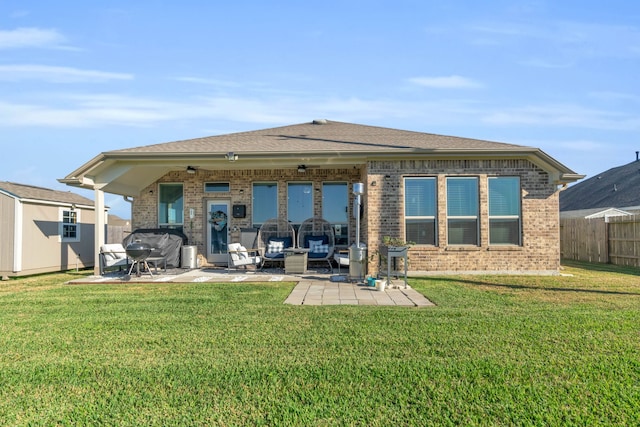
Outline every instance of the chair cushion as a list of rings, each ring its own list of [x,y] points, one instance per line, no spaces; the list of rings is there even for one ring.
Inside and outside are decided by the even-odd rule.
[[[267,253],[269,254],[273,254],[282,253],[284,250],[284,242],[272,241],[270,241],[267,247]]]
[[[308,256],[310,258],[324,258],[328,256],[329,252],[329,245],[325,244],[319,244],[321,245],[316,245],[311,247]]]
[[[345,254],[338,253],[334,254],[334,259],[342,266],[349,266],[349,258],[348,254]]]
[[[105,244],[100,247],[101,254],[102,252],[106,260],[109,261],[114,261],[127,258],[126,252],[122,244]]]
[[[272,243],[276,243],[281,242],[283,250],[286,248],[289,248],[293,246],[293,239],[290,237],[270,237],[267,243],[267,247]]]
[[[311,252],[316,253],[320,253],[327,254],[329,251],[329,246],[326,244],[317,244],[312,246],[311,247]]]
[[[329,239],[327,235],[309,235],[304,237],[304,248],[312,248],[311,241],[320,241],[321,244],[327,244],[329,243]]]
[[[321,240],[309,240],[308,243],[308,247],[310,250],[310,252],[319,252],[315,249],[318,248],[316,247],[323,246],[323,241]]]
[[[240,246],[239,249],[239,258],[242,260],[248,259],[249,258],[247,249],[243,246]]]

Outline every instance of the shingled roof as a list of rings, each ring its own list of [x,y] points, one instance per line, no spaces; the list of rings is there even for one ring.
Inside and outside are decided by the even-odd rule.
[[[23,200],[34,200],[52,202],[66,204],[74,204],[79,205],[94,206],[94,201],[77,194],[70,192],[59,191],[37,186],[21,184],[3,181],[0,181],[0,192],[3,192],[15,198]]]
[[[170,142],[115,151],[121,153],[225,153],[229,151],[242,152],[300,153],[305,152],[372,152],[421,149],[428,150],[463,150],[467,151],[480,150],[521,150],[528,147],[518,145],[465,138],[410,131],[325,120],[315,120],[311,122],[280,127]]]
[[[628,164],[610,169],[572,186],[560,193],[560,211],[568,211],[597,208],[626,208],[640,205],[640,161],[635,161]]]
[[[311,122],[286,126],[191,139],[103,152],[63,178],[59,182],[88,189],[99,188],[106,192],[134,197],[144,188],[169,172],[188,169],[217,170],[254,170],[266,168],[277,169],[296,168],[300,165],[317,168],[359,167],[376,160],[451,159],[527,159],[549,173],[550,181],[559,184],[573,182],[582,177],[538,148],[505,143],[356,124],[324,120],[315,120]]]

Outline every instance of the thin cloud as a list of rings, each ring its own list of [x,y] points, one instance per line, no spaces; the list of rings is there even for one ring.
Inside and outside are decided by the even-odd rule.
[[[69,47],[65,46],[66,38],[60,33],[54,29],[26,28],[19,28],[12,30],[0,30],[0,49],[38,48],[55,48],[68,49]]]
[[[599,58],[604,57],[627,58],[637,58],[640,54],[640,29],[632,26],[587,23],[572,21],[553,21],[540,25],[533,25],[528,23],[506,22],[490,22],[469,27],[469,31],[472,38],[470,42],[477,45],[520,46],[528,41],[544,42],[544,51],[539,54],[546,56],[558,56],[562,58],[553,60],[539,59],[524,61],[523,65],[547,67],[552,63],[552,68],[562,66],[568,62],[572,63],[577,58]]]
[[[568,127],[625,131],[635,131],[640,130],[640,118],[627,114],[587,108],[578,105],[566,104],[557,104],[555,105],[542,105],[521,107],[504,110],[498,110],[483,116],[482,121],[487,124],[505,126],[515,126],[519,125],[536,126],[540,125],[558,127]]]
[[[213,86],[230,87],[240,87],[241,85],[237,82],[206,78],[186,76],[174,77],[173,80],[188,83],[207,85]]]
[[[452,76],[438,77],[418,77],[410,78],[408,82],[424,87],[443,89],[457,89],[478,88],[483,86],[481,84],[471,79],[456,75],[450,75]]]
[[[16,64],[12,65],[0,65],[0,80],[7,81],[38,80],[57,83],[96,82],[101,82],[113,80],[131,80],[134,78],[132,74],[107,72],[95,70],[87,70],[69,67],[49,66],[29,64]]]

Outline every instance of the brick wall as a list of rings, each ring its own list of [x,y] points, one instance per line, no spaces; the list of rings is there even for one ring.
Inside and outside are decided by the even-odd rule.
[[[198,171],[195,175],[180,171],[168,173],[157,182],[166,183],[184,183],[184,231],[192,244],[197,246],[200,254],[205,253],[207,219],[205,215],[206,201],[214,198],[229,200],[231,204],[245,204],[247,209],[247,218],[229,218],[232,241],[240,241],[240,229],[252,227],[251,191],[253,182],[279,182],[279,214],[286,217],[287,195],[287,183],[294,181],[312,182],[315,190],[328,181],[364,182],[366,194],[363,198],[365,215],[361,224],[361,240],[368,244],[369,255],[375,254],[383,235],[404,238],[404,207],[403,178],[410,176],[437,176],[438,200],[438,243],[437,247],[422,245],[412,246],[409,253],[409,271],[467,272],[484,271],[519,272],[556,272],[560,265],[558,194],[547,173],[527,160],[399,160],[395,161],[373,161],[360,168],[328,169],[308,169],[304,174],[292,169],[274,170],[262,169],[258,170]],[[496,175],[519,176],[521,180],[523,241],[520,247],[488,246],[488,232],[487,177]],[[451,247],[446,244],[446,180],[447,176],[475,176],[479,178],[480,194],[480,245],[476,247]],[[158,183],[154,183],[143,190],[133,203],[133,229],[158,227],[157,200]],[[230,193],[204,193],[204,182],[229,182]],[[322,198],[317,195],[314,199],[314,215],[322,216]],[[355,240],[355,220],[350,212],[350,243]],[[378,271],[373,255],[369,264],[369,272]],[[189,208],[194,208],[195,216],[193,220],[189,219]],[[353,196],[349,192],[350,204]]]
[[[133,229],[142,228],[156,228],[158,224],[158,183],[184,183],[184,232],[189,238],[189,245],[197,245],[199,254],[206,254],[206,233],[208,224],[206,214],[206,201],[214,199],[229,200],[231,205],[238,204],[246,205],[246,218],[233,218],[229,214],[230,241],[240,241],[241,229],[252,227],[252,182],[277,182],[279,215],[286,217],[287,201],[287,182],[313,182],[314,194],[314,215],[322,216],[322,200],[321,193],[314,190],[322,188],[322,182],[359,182],[362,173],[360,169],[353,168],[345,169],[317,169],[309,168],[304,174],[294,169],[270,170],[224,170],[214,171],[198,170],[194,175],[179,171],[168,173],[155,183],[144,189],[138,197],[134,198],[133,207]],[[230,184],[230,193],[204,193],[204,182],[226,182]],[[195,215],[193,220],[189,219],[189,211],[192,207]],[[354,227],[349,227],[352,234]]]
[[[414,245],[409,250],[409,271],[467,272],[488,271],[511,272],[556,272],[560,268],[558,195],[555,185],[549,183],[548,173],[526,160],[413,160],[409,161],[373,161],[368,164],[367,190],[368,210],[366,218],[369,234],[369,253],[374,255],[383,236],[404,238],[404,207],[403,178],[411,176],[429,176],[437,178],[438,202],[437,235],[438,246]],[[522,192],[522,246],[490,246],[488,236],[488,176],[520,176]],[[480,227],[480,246],[447,246],[446,180],[448,176],[474,176],[479,178]],[[377,271],[377,263],[373,259],[369,265],[369,272]]]

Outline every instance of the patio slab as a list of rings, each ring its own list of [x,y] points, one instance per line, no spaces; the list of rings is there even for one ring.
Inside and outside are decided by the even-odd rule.
[[[296,286],[283,303],[291,305],[363,305],[417,307],[435,306],[427,298],[410,287],[404,289],[404,283],[400,281],[393,287],[380,291],[361,283],[353,283],[346,281],[332,281],[332,274],[328,271],[310,271],[305,274],[297,275],[287,275],[280,271],[267,271],[253,270],[228,272],[225,268],[204,268],[189,270],[175,268],[164,271],[143,274],[139,277],[134,275],[128,276],[122,272],[107,273],[103,276],[90,276],[68,282],[73,284],[88,283],[104,284],[149,283],[174,283],[239,282],[272,282],[276,281],[297,282]]]

